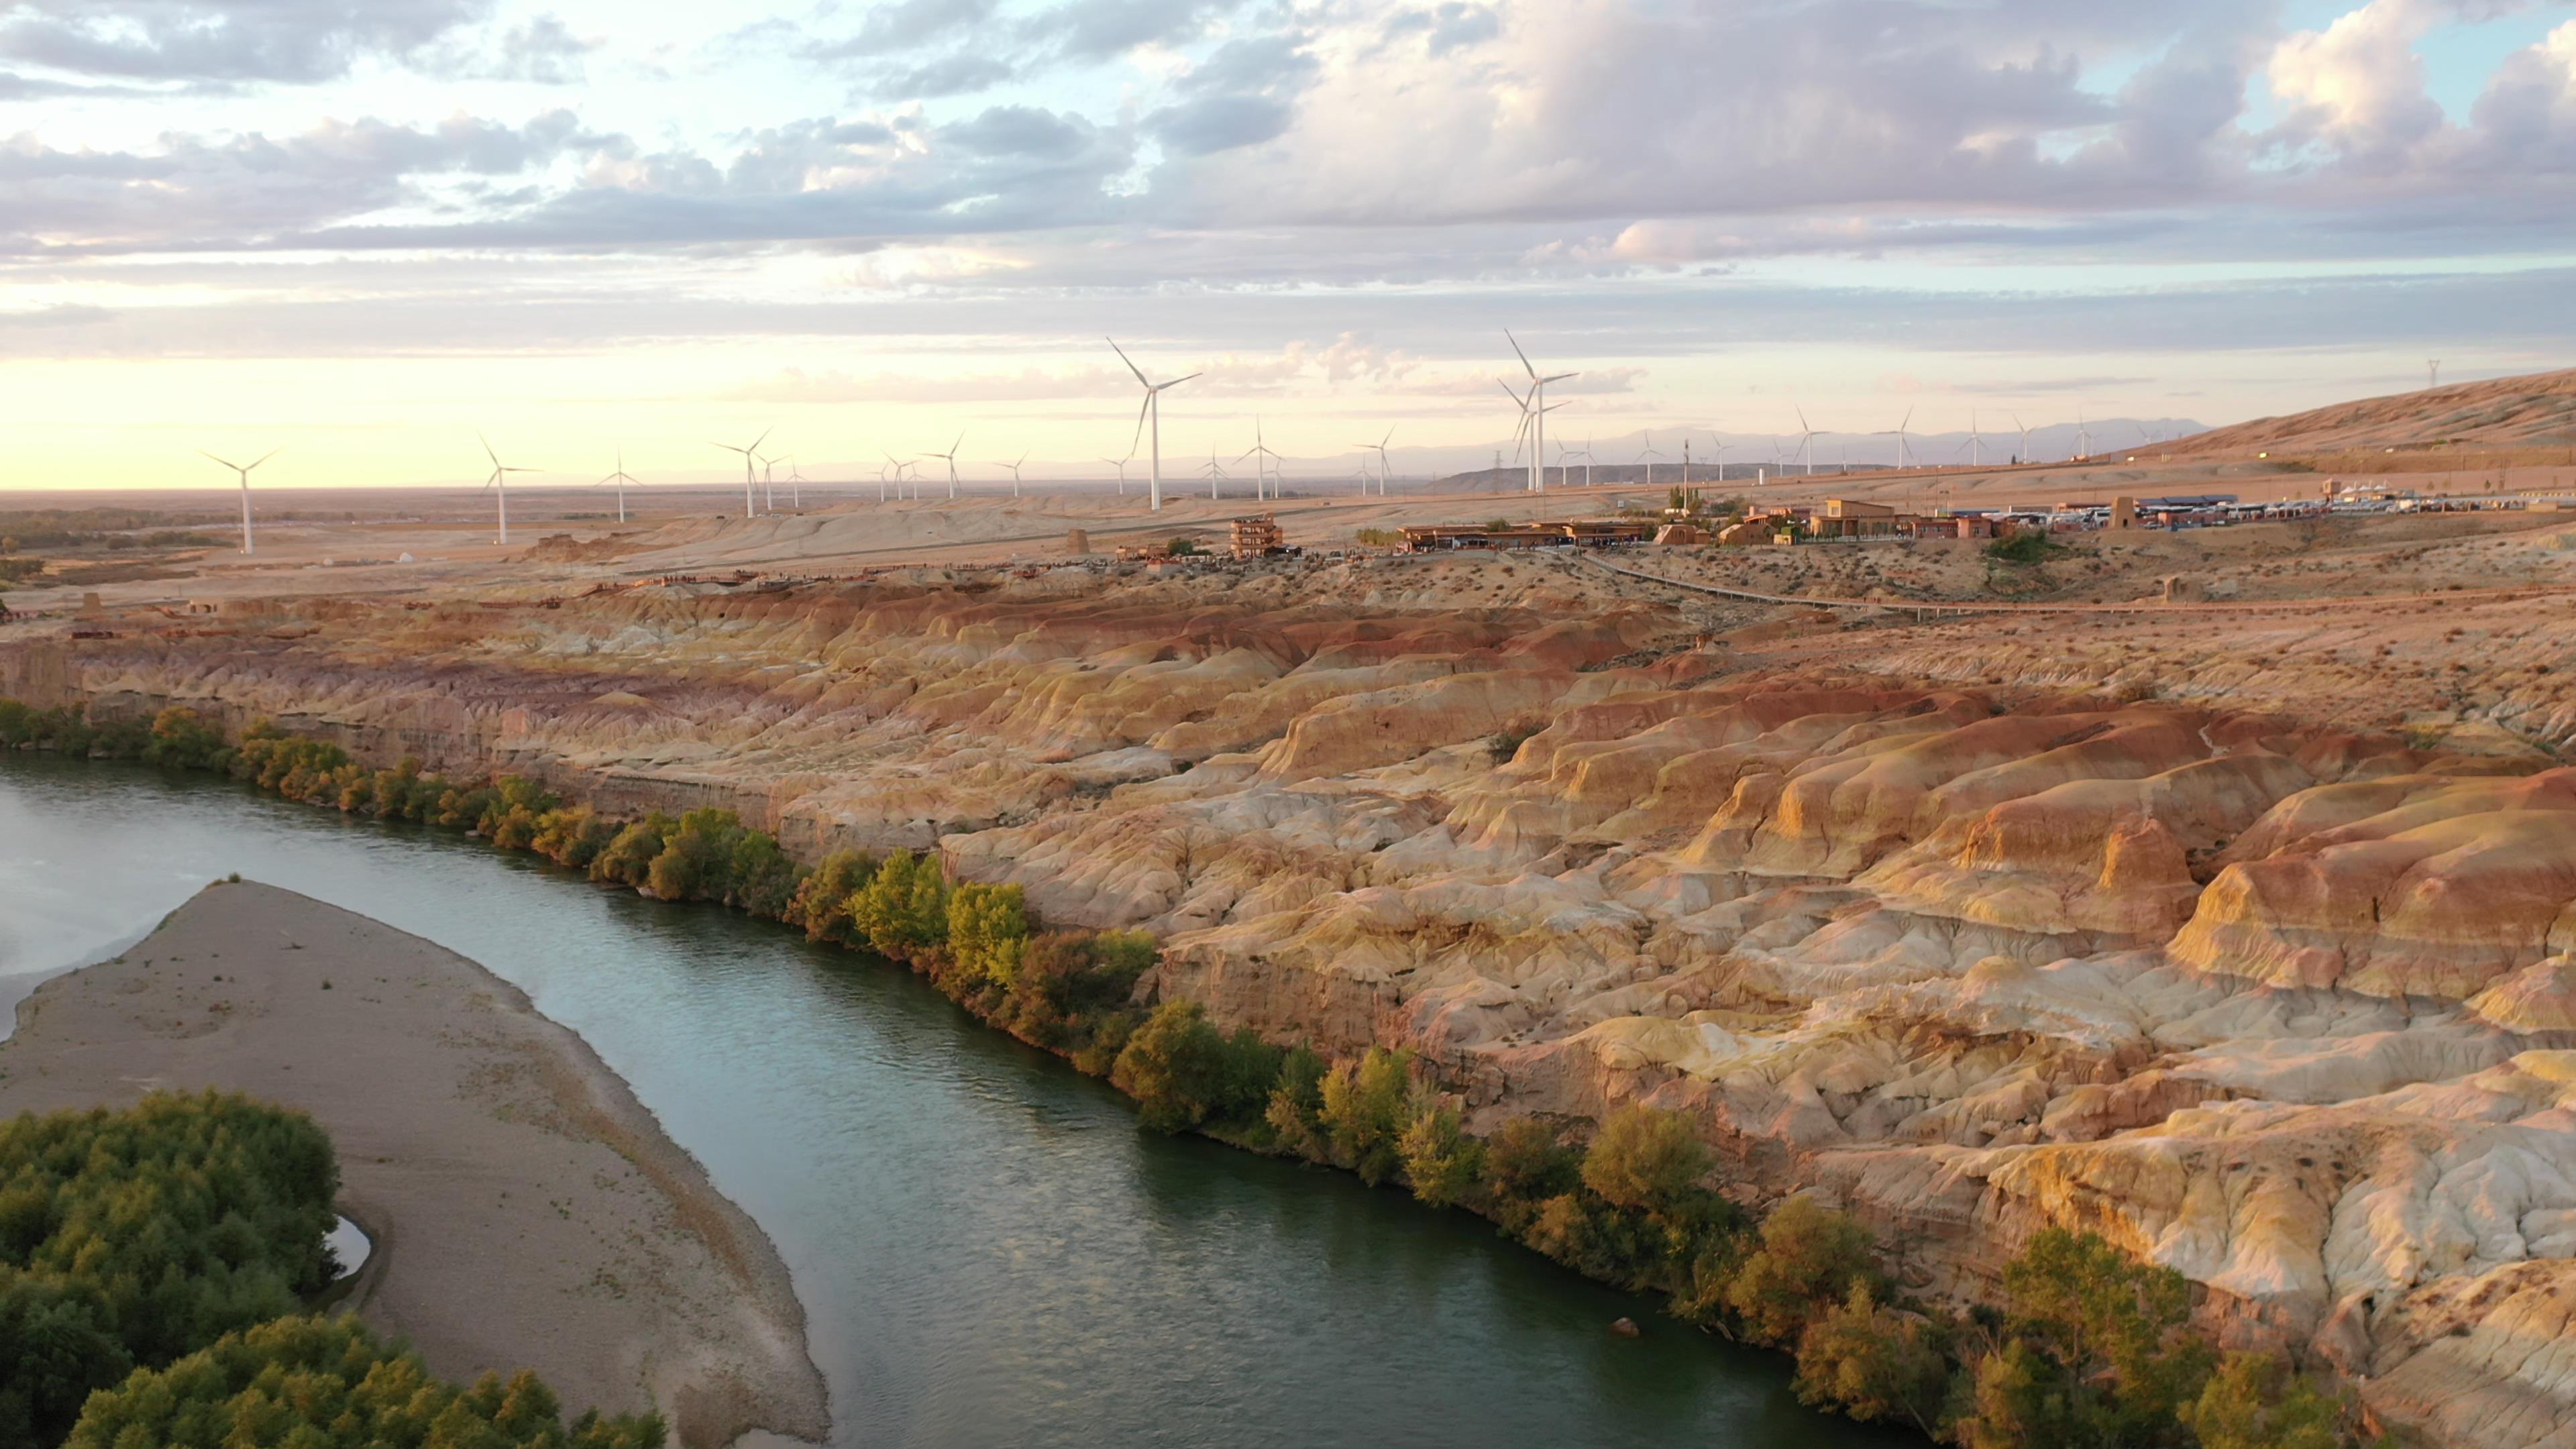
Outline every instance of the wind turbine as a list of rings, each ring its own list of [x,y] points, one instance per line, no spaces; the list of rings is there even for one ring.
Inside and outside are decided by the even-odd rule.
[[[801,512],[801,469],[794,466],[791,457],[780,461],[791,461],[791,509]]]
[[[1256,446],[1237,458],[1238,464],[1246,458],[1256,458],[1256,500],[1264,496],[1261,479],[1266,460],[1269,467],[1275,472],[1279,455],[1267,448],[1263,438],[1261,420],[1256,417]],[[1277,497],[1275,485],[1268,496]]]
[[[1021,497],[1021,469],[1028,454],[1024,451],[1019,460],[1007,464],[996,462],[993,466],[1008,467],[1012,473],[1014,481],[1013,498]]]
[[[1907,429],[1913,408],[1909,407],[1897,430],[1891,430],[1896,440],[1896,471],[1905,471],[1907,461]],[[1883,436],[1890,433],[1879,433]]]
[[[1505,328],[1507,337],[1531,380],[1530,398],[1526,406],[1534,432],[1534,446],[1532,450],[1532,491],[1543,491],[1545,479],[1543,456],[1544,440],[1544,388],[1548,383],[1570,379],[1580,375],[1574,372],[1541,377],[1531,364],[1515,338]]]
[[[881,450],[887,461],[887,469],[892,471],[895,496],[899,498],[901,493],[903,462],[892,455]],[[881,470],[880,479],[880,502],[887,501],[887,483],[886,470]]]
[[[1644,446],[1639,456],[1639,461],[1644,464],[1645,473],[1644,480],[1645,486],[1650,490],[1652,485],[1652,458],[1669,457],[1651,446],[1651,432],[1643,434]]]
[[[2083,415],[2083,409],[2079,406],[2079,421],[2078,438],[2079,456],[2089,460],[2092,454],[2089,430]]]
[[[743,457],[745,465],[745,518],[754,516],[754,487],[755,483],[754,466],[755,450],[773,429],[767,429],[750,445],[739,447],[719,442],[713,445],[725,450],[737,452]]]
[[[246,556],[253,553],[252,513],[248,480],[250,472],[282,451],[281,446],[248,465],[235,464],[200,449],[202,455],[237,473],[240,482],[242,509],[241,521],[243,542],[241,550]]]
[[[478,441],[482,443],[494,468],[483,486],[496,490],[497,533],[496,542],[502,545],[507,544],[506,476],[511,473],[535,473],[543,470],[506,466],[501,464],[488,441],[478,432]]]
[[[1117,471],[1117,491],[1120,497],[1124,495],[1125,475],[1125,468],[1132,459],[1132,453],[1130,458],[1112,459],[1104,457],[1100,460],[1114,467]]]
[[[1969,444],[1972,467],[1982,467],[1982,442],[1976,410],[1972,408],[1972,423]]]
[[[593,486],[614,482],[616,487],[618,514],[618,521],[623,525],[627,520],[626,509],[623,498],[623,491],[626,484],[636,481],[622,468],[622,449],[618,452],[616,471],[594,482]]]
[[[2012,418],[2021,440],[2020,452],[2015,461],[2018,465],[2026,465],[2031,462],[2029,443],[2030,429],[2025,425],[2020,424],[2017,414],[2009,414]]]
[[[960,434],[950,450],[944,453],[936,452],[925,453],[920,457],[944,459],[947,463],[949,480],[949,497],[953,500],[957,497],[958,479],[956,469],[956,454],[962,447],[963,434],[962,429]],[[919,489],[916,485],[916,498]]]
[[[1391,426],[1379,443],[1364,443],[1357,445],[1366,450],[1374,450],[1379,456],[1380,461],[1379,478],[1379,497],[1387,496],[1389,479],[1391,474],[1387,445],[1391,440],[1395,426]]]
[[[1799,436],[1801,445],[1800,449],[1803,471],[1806,476],[1813,476],[1812,441],[1818,434],[1808,423],[1801,408],[1793,404],[1793,409],[1797,414],[1801,427]]]
[[[2427,359],[2428,375],[2428,391],[2438,386],[2438,370],[2440,363],[2440,359]]]
[[[1201,375],[1196,372],[1158,384],[1150,381],[1116,344],[1113,339],[1106,339],[1145,389],[1138,420],[1138,433],[1143,434],[1150,416],[1152,427],[1152,441],[1149,473],[1152,511],[1160,511],[1162,500],[1159,460],[1159,396],[1161,392]],[[1137,439],[1131,437],[1130,458]]]
[[[780,460],[763,456],[758,459],[761,465],[762,493],[762,503],[765,510],[774,514],[775,510],[773,469],[775,462]]]
[[[1202,471],[1206,473],[1209,483],[1209,496],[1212,501],[1219,498],[1219,482],[1228,477],[1219,461],[1212,445],[1211,455],[1208,463]]]

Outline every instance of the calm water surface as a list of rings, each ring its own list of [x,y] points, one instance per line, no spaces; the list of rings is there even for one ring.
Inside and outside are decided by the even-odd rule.
[[[281,803],[228,784],[131,767],[0,756],[0,1010],[47,972],[108,954],[217,876],[234,871],[376,917],[481,961],[587,1040],[777,1243],[807,1308],[813,1354],[831,1384],[839,1445],[1547,1445],[1892,1446],[1909,1441],[1803,1411],[1787,1390],[1783,1359],[1733,1349],[1656,1316],[1647,1301],[1592,1285],[1496,1238],[1480,1223],[1332,1173],[1141,1132],[1114,1091],[973,1022],[908,973],[809,945],[782,927],[592,887],[531,857],[503,855],[459,836]],[[1638,1342],[1605,1331],[1623,1313],[1647,1326]]]

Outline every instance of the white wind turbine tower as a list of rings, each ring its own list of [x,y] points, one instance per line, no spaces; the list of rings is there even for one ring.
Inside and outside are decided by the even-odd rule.
[[[543,470],[502,465],[487,440],[478,432],[478,440],[482,443],[493,466],[492,471],[483,486],[496,491],[497,544],[507,544],[506,476],[511,473],[535,473]]]
[[[1644,464],[1644,485],[1651,490],[1653,463],[1651,459],[1669,457],[1651,446],[1651,432],[1642,435],[1644,444],[1639,456],[1639,461]]]
[[[2025,425],[2020,424],[2017,414],[2009,414],[2012,418],[2021,440],[2020,452],[2015,461],[2021,465],[2028,465],[2031,461],[2029,445],[2030,429]]]
[[[1010,463],[996,463],[992,466],[1006,467],[1011,471],[1013,478],[1013,497],[1020,497],[1022,492],[1021,470],[1027,455],[1025,451],[1018,460]]]
[[[963,430],[950,450],[944,453],[936,452],[926,453],[920,456],[927,458],[937,458],[945,460],[947,464],[949,487],[949,496],[952,501],[957,497],[958,479],[956,468],[956,453],[962,449]],[[918,497],[918,489],[916,485],[916,497]]]
[[[1969,444],[1972,467],[1982,467],[1982,440],[1979,428],[1977,411],[1972,408],[1972,423]]]
[[[1813,476],[1812,441],[1818,434],[1804,418],[1802,409],[1793,404],[1793,409],[1797,414],[1801,427],[1800,435],[1800,453],[1804,476]]]
[[[889,455],[887,464],[880,466],[880,503],[887,501],[889,494],[889,486],[888,475],[894,466],[894,461]]]
[[[791,454],[790,458],[782,461],[791,461],[791,508],[801,512],[801,469],[793,465]]]
[[[774,514],[775,508],[773,471],[775,462],[779,460],[763,456],[758,458],[761,467],[762,505],[765,511]]]
[[[2078,456],[2087,459],[2091,458],[2092,452],[2089,430],[2084,418],[2083,409],[2079,406],[2078,451]]]
[[[1891,435],[1896,438],[1896,460],[1895,467],[1897,471],[1905,471],[1907,464],[1907,430],[1913,410],[1910,406],[1900,423],[1899,428],[1886,433],[1875,434],[1882,436]]]
[[[2440,363],[2440,359],[2427,359],[2428,375],[2428,391],[2438,386],[2438,370]]]
[[[1132,454],[1129,458],[1111,459],[1104,456],[1099,460],[1114,467],[1117,471],[1117,494],[1123,497],[1126,479],[1125,468],[1132,459]]]
[[[1149,380],[1115,343],[1113,339],[1106,338],[1146,391],[1140,409],[1137,432],[1142,435],[1150,418],[1152,426],[1152,440],[1149,467],[1151,509],[1158,512],[1162,505],[1161,481],[1159,463],[1159,395],[1163,391],[1202,374],[1193,373],[1158,384]],[[1136,438],[1131,438],[1130,458],[1134,450]]]
[[[1379,497],[1387,496],[1391,469],[1387,445],[1391,440],[1395,427],[1391,426],[1378,443],[1364,443],[1357,445],[1366,450],[1375,451],[1379,456]],[[1365,482],[1365,468],[1363,463],[1363,485]]]
[[[754,490],[756,479],[754,470],[755,450],[773,429],[766,430],[750,445],[739,447],[719,442],[713,445],[723,450],[736,452],[743,457],[745,465],[745,518],[755,515]]]
[[[618,451],[616,471],[596,481],[592,486],[613,482],[616,486],[618,520],[621,525],[628,521],[623,495],[624,487],[629,483],[637,482],[622,467],[622,449]]]
[[[1529,400],[1525,405],[1534,430],[1532,456],[1532,491],[1543,491],[1545,484],[1543,452],[1545,442],[1543,415],[1548,409],[1544,403],[1544,387],[1550,383],[1580,376],[1575,372],[1545,376],[1538,374],[1513,336],[1505,328],[1507,337],[1531,380]]]
[[[1219,498],[1219,482],[1228,477],[1219,461],[1212,445],[1211,455],[1208,463],[1203,470],[1209,481],[1209,498],[1213,501]]]
[[[246,556],[253,553],[252,513],[248,480],[250,472],[282,451],[282,447],[266,454],[248,465],[238,465],[199,449],[202,455],[237,473],[240,482],[241,502],[242,551]]]
[[[1540,407],[1531,405],[1537,396],[1537,389],[1533,388],[1528,400],[1513,395],[1522,405],[1521,423],[1516,427],[1514,456],[1516,462],[1525,448],[1531,452],[1538,479],[1536,487],[1543,487],[1543,466],[1537,461],[1538,447],[1533,438],[1533,428],[1545,412],[1564,405],[1557,404]],[[1534,491],[1533,484],[1524,482],[1525,491]]]
[[[1275,481],[1265,496],[1262,479],[1265,462],[1270,469],[1275,480],[1279,455],[1267,448],[1262,432],[1261,420],[1256,417],[1256,446],[1237,458],[1238,464],[1246,458],[1254,458],[1256,462],[1256,499],[1279,496]]]

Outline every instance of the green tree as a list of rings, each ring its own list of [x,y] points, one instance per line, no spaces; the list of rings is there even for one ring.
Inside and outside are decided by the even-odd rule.
[[[1469,1200],[1481,1184],[1484,1170],[1484,1145],[1464,1132],[1460,1112],[1452,1102],[1437,1102],[1423,1107],[1399,1139],[1398,1148],[1406,1176],[1417,1198],[1435,1208]]]
[[[151,726],[152,737],[142,756],[149,763],[176,768],[217,769],[226,763],[229,747],[221,728],[203,718],[196,710],[183,706],[171,706],[159,711]]]
[[[2049,1228],[2038,1233],[2003,1273],[2007,1300],[2004,1347],[1976,1365],[1975,1403],[1960,1429],[1977,1449],[2030,1441],[2019,1436],[2038,1431],[2074,1443],[2159,1446],[2189,1443],[2181,1415],[2202,1395],[2213,1363],[2207,1342],[2187,1331],[2191,1284],[2175,1270],[2138,1261],[2096,1234]]]
[[[1855,1285],[1875,1282],[1872,1236],[1858,1221],[1799,1195],[1781,1204],[1761,1223],[1758,1248],[1746,1259],[1726,1297],[1748,1340],[1782,1347],[1796,1342],[1814,1315],[1847,1297]]]
[[[1581,1155],[1564,1144],[1560,1127],[1528,1116],[1509,1119],[1485,1140],[1485,1187],[1497,1220],[1507,1231],[1524,1231],[1543,1203],[1573,1191],[1580,1183]]]
[[[948,887],[939,862],[900,849],[886,859],[875,874],[852,897],[847,910],[855,932],[881,955],[908,962],[921,962],[946,944]]]
[[[1714,1160],[1682,1114],[1633,1103],[1614,1111],[1605,1121],[1585,1155],[1581,1172],[1584,1185],[1613,1205],[1655,1212],[1674,1212],[1697,1193]]]
[[[2199,1397],[2183,1410],[2182,1421],[2192,1430],[2201,1449],[2337,1449],[2346,1442],[2346,1406],[2294,1372],[2286,1359],[2275,1353],[2241,1351],[2227,1355],[2210,1376]]]
[[[1360,1060],[1340,1060],[1321,1082],[1319,1117],[1336,1160],[1373,1185],[1392,1175],[1401,1165],[1399,1138],[1413,1118],[1412,1052],[1371,1047]]]
[[[1906,1420],[1930,1435],[1935,1433],[1952,1369],[1938,1329],[1921,1315],[1901,1312],[1881,1304],[1868,1281],[1854,1282],[1845,1300],[1813,1318],[1797,1343],[1795,1389],[1802,1403],[1832,1408],[1863,1422]]]
[[[1030,933],[1023,890],[1019,885],[990,885],[971,882],[957,886],[949,896],[947,908],[947,943],[952,959],[969,980],[985,980],[1009,989],[1017,978]]]
[[[327,1281],[324,1237],[332,1223],[338,1171],[329,1141],[308,1117],[210,1091],[201,1095],[153,1094],[131,1109],[24,1114],[0,1125],[0,1427],[22,1424],[38,1443],[56,1440],[99,1377],[131,1363],[162,1364],[231,1330],[298,1309],[299,1296]]]
[[[140,1446],[203,1449],[256,1444],[301,1449],[369,1449],[398,1445],[434,1449],[660,1449],[666,1433],[658,1418],[587,1414],[567,1427],[554,1395],[535,1375],[523,1371],[507,1381],[491,1374],[463,1391],[429,1376],[417,1355],[382,1344],[355,1318],[289,1317],[232,1334],[166,1367],[136,1372],[120,1386],[90,1397],[64,1449],[136,1449]]]
[[[1165,1002],[1128,1040],[1112,1068],[1111,1082],[1137,1101],[1145,1125],[1169,1133],[1196,1127],[1226,1114],[1227,1044],[1196,1001]]]
[[[588,871],[592,880],[640,887],[647,883],[652,863],[662,854],[666,836],[677,831],[677,822],[662,812],[651,812],[644,818],[624,824],[591,864]]]
[[[783,918],[805,930],[809,940],[853,944],[853,927],[849,913],[851,897],[875,875],[879,864],[875,857],[848,850],[838,850],[827,854],[819,865],[803,878]]]
[[[1322,1085],[1331,1065],[1310,1047],[1300,1044],[1287,1051],[1265,1107],[1264,1118],[1279,1146],[1311,1160],[1323,1161],[1331,1152],[1322,1120]]]

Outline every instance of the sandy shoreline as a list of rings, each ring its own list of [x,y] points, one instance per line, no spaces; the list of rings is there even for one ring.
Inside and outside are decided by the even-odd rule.
[[[343,1209],[375,1238],[376,1254],[355,1306],[370,1323],[409,1339],[436,1372],[455,1379],[535,1367],[572,1411],[661,1409],[683,1449],[725,1444],[756,1428],[816,1442],[828,1432],[824,1385],[805,1348],[803,1311],[772,1245],[578,1036],[539,1015],[522,992],[465,958],[391,927],[284,890],[246,883],[208,887],[120,957],[47,981],[18,1006],[16,1032],[0,1046],[0,1113],[129,1103],[151,1089],[237,1089],[312,1113],[340,1149]]]

